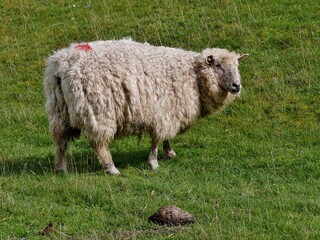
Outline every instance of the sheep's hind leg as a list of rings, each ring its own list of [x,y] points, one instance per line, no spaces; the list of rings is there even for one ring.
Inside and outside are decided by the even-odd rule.
[[[110,152],[105,145],[106,144],[91,144],[95,152],[95,153],[99,160],[102,165],[105,172],[106,173],[113,175],[119,175],[120,173],[116,167],[115,166],[113,160],[112,162],[112,157],[110,153]]]
[[[151,150],[149,155],[148,162],[151,167],[152,170],[154,170],[158,168],[159,166],[157,158],[158,150],[158,141],[156,140],[152,140]]]
[[[67,172],[66,154],[66,152],[68,144],[68,139],[66,138],[61,137],[58,139],[56,139],[56,146],[55,165],[55,172]]]
[[[57,129],[53,131],[53,136],[55,143],[56,141],[56,145],[55,166],[55,172],[67,172],[66,153],[69,141],[74,138],[76,138],[80,136],[80,131],[77,129],[70,129],[62,131],[61,129]]]
[[[165,156],[171,159],[172,158],[176,157],[176,154],[171,147],[170,144],[169,140],[164,140],[163,143],[163,149]]]

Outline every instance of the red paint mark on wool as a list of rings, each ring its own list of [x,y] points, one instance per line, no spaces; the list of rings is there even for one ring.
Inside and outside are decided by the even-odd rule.
[[[87,43],[83,44],[79,44],[75,46],[75,48],[81,50],[88,51],[92,50],[92,47],[88,44],[90,43]]]

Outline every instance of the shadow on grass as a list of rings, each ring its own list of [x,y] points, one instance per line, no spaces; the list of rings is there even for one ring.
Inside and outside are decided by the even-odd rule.
[[[19,175],[26,174],[37,175],[41,175],[50,173],[54,173],[54,154],[41,157],[32,157],[20,159],[9,159],[0,161],[0,172],[1,176]],[[92,173],[96,173],[103,172],[102,167],[98,160],[91,150],[85,150],[83,151],[75,151],[67,155],[68,173],[75,174]],[[134,167],[140,169],[146,169],[150,167],[147,164],[148,153],[148,149],[143,149],[127,152],[112,152],[112,156],[116,166],[120,171],[129,167]]]

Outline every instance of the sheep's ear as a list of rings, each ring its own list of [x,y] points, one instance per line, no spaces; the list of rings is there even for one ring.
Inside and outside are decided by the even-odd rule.
[[[238,59],[239,62],[249,56],[249,54],[243,54],[239,56]]]
[[[206,58],[206,63],[209,65],[213,65],[215,60],[214,61],[213,55],[211,55]]]

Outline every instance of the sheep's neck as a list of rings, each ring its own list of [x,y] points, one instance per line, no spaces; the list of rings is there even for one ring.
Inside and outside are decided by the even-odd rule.
[[[208,115],[217,111],[233,101],[235,97],[235,96],[220,88],[218,85],[210,86],[210,88],[204,84],[200,84],[199,88],[200,92],[201,110],[201,117],[204,117]],[[203,83],[206,81],[201,81],[199,82]]]

